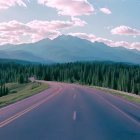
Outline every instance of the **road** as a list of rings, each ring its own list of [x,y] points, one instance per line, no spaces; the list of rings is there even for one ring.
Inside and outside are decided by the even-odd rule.
[[[107,93],[94,89],[77,85],[61,83],[53,82],[47,82],[50,84],[50,88],[40,93],[0,109],[0,140],[140,140],[140,105],[131,102],[111,94]],[[40,82],[45,82],[44,80]]]

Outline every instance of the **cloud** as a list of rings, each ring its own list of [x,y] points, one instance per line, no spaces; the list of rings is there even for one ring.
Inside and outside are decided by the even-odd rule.
[[[46,6],[49,7],[57,9],[57,11],[59,15],[72,16],[90,15],[91,14],[94,12],[94,7],[86,0],[38,0],[38,3]]]
[[[0,23],[0,41],[1,43],[5,42],[14,44],[18,43],[24,43],[20,38],[24,36],[28,36],[31,38],[31,42],[35,42],[45,38],[53,39],[61,35],[60,30],[64,30],[79,26],[83,26],[86,24],[85,22],[80,20],[80,19],[75,18],[71,20],[73,21],[61,21],[57,20],[51,21],[42,21],[36,20],[29,22],[25,24],[14,20],[9,22],[4,22]],[[14,41],[15,39],[15,43]]]
[[[100,11],[104,13],[110,15],[108,14],[112,14],[112,13],[109,9],[105,8],[100,8]]]
[[[77,20],[69,21],[61,21],[57,20],[49,21],[43,21],[35,20],[28,23],[27,24],[29,27],[34,28],[41,28],[49,30],[53,30],[68,29],[74,27],[80,26],[84,26],[86,24],[83,20],[82,22],[79,18],[78,22]]]
[[[103,38],[99,38],[101,37],[97,38],[96,37],[96,41],[101,42],[111,47],[120,47],[120,46],[130,49],[129,46],[130,48],[130,44],[128,42],[124,41],[119,41],[115,42],[115,41]]]
[[[26,7],[26,6],[25,2],[22,1],[24,0],[0,0],[0,9],[8,9],[8,8],[16,5],[16,4],[20,6]],[[24,1],[29,1],[30,0],[26,0]]]
[[[76,27],[77,26],[83,26],[88,23],[86,23],[86,22],[81,20],[81,19],[73,17],[71,17],[72,21],[74,21]]]
[[[124,47],[128,49],[136,49],[140,51],[140,42],[137,42],[129,43],[125,41],[119,41],[115,42],[115,41],[99,37],[97,37],[93,34],[79,33],[71,33],[67,34],[70,35],[78,37],[82,39],[85,39],[90,41],[93,42],[98,41],[96,42],[101,42],[111,47],[120,47],[120,46]]]
[[[112,35],[113,34],[120,35],[130,36],[129,35],[137,36],[135,35],[140,35],[140,30],[138,30],[131,28],[127,26],[122,26],[124,25],[117,27],[111,30]]]
[[[131,49],[135,49],[140,50],[140,42],[135,42],[131,44]]]
[[[99,37],[97,38],[96,39],[97,42],[101,42],[109,46],[113,47],[114,46],[114,42],[111,40]]]
[[[95,42],[96,38],[96,36],[92,34],[80,33],[69,33],[68,35],[79,37],[79,38],[88,40],[92,42]]]

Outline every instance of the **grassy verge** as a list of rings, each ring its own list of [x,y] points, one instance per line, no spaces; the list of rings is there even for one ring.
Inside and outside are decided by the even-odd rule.
[[[42,91],[50,87],[48,86],[50,85],[43,83],[34,82],[32,83],[21,84],[15,83],[10,83],[6,84],[6,88],[7,86],[9,90],[9,94],[5,96],[1,97],[0,98],[0,107],[2,107],[18,101],[33,95]]]
[[[139,98],[132,96],[123,94],[118,91],[117,93],[117,91],[113,91],[106,89],[105,89],[98,87],[91,86],[89,87],[94,88],[105,92],[113,94],[117,96],[119,96],[126,99],[134,102],[140,104],[140,98]]]
[[[91,88],[92,88],[103,91],[109,93],[113,94],[117,96],[119,96],[126,99],[136,103],[140,104],[140,98],[134,97],[135,96],[126,95],[118,91],[114,91],[110,89],[105,89],[101,87],[94,86],[84,85],[77,82],[73,82],[75,83],[72,83],[73,84],[85,86]],[[70,83],[71,85],[71,83],[66,81],[67,82],[61,82],[64,83]]]

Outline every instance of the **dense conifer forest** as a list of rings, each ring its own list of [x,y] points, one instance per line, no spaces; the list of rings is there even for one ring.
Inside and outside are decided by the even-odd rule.
[[[29,77],[33,76],[39,79],[51,81],[58,81],[74,83],[79,83],[85,85],[92,85],[106,87],[132,93],[139,94],[140,96],[140,66],[123,64],[124,63],[112,63],[94,62],[92,63],[88,62],[78,63],[80,62],[74,63],[61,64],[49,65],[25,65],[13,63],[11,62],[7,63],[1,62],[0,65],[0,96],[6,95],[8,91],[5,86],[5,83],[14,82],[24,83],[28,82]]]

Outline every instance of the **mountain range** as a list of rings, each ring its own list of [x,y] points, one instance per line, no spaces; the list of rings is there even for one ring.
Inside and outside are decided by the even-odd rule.
[[[136,64],[140,64],[140,51],[127,49],[123,47],[110,47],[104,44],[105,43],[95,42],[93,43],[87,40],[78,38],[79,37],[75,37],[68,35],[63,35],[58,37],[53,40],[48,39],[44,39],[38,42],[34,43],[15,45],[9,44],[1,46],[0,47],[0,58],[5,59],[12,59],[36,62],[48,64],[55,63],[75,62],[78,61],[105,61],[124,62]]]

